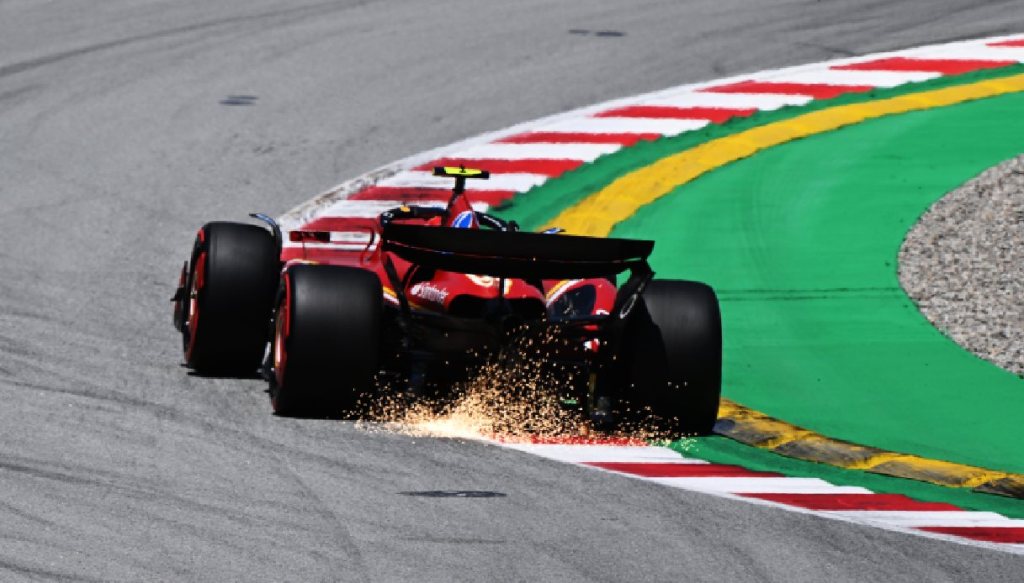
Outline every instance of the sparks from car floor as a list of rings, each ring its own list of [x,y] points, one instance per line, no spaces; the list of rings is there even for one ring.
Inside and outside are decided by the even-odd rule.
[[[654,242],[524,232],[514,223],[473,209],[466,190],[466,180],[489,179],[488,171],[454,167],[436,167],[433,175],[456,180],[445,207],[404,205],[383,210],[376,219],[352,227],[361,239],[307,225],[287,238],[300,245],[284,248],[281,228],[266,215],[253,215],[269,228],[239,223],[209,223],[200,230],[191,262],[184,266],[180,280],[194,289],[175,293],[175,322],[185,339],[186,363],[199,373],[260,370],[269,384],[272,408],[277,414],[322,417],[347,416],[395,421],[422,428],[427,423],[447,423],[489,434],[576,432],[637,430],[669,435],[709,433],[717,417],[721,376],[721,326],[717,298],[709,286],[698,282],[655,279],[647,261]],[[181,313],[202,314],[202,326],[183,320]],[[616,285],[617,276],[629,272],[624,283]]]

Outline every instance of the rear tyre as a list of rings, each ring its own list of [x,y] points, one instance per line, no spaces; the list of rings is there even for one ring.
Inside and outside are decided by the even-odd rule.
[[[187,296],[183,298],[179,316],[186,364],[198,372],[205,374],[253,374],[260,365],[268,337],[268,324],[278,283],[280,267],[279,253],[272,235],[263,228],[253,225],[225,222],[212,222],[203,226],[196,238],[184,286]]]
[[[634,411],[641,410],[640,417],[663,430],[682,435],[703,435],[711,433],[717,417],[721,391],[722,339],[720,311],[716,295],[710,287],[700,282],[665,280],[654,280],[648,284],[626,327],[622,344],[624,397]]]
[[[373,272],[350,267],[322,265],[295,265],[284,274],[279,295],[272,352],[274,373],[271,377],[271,403],[276,414],[288,416],[335,417],[351,415],[361,395],[370,390],[380,362],[380,330],[382,314],[382,290],[380,281]]]

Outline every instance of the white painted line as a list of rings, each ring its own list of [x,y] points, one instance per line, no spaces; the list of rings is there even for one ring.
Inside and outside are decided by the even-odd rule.
[[[540,174],[514,173],[503,173],[499,174],[492,174],[489,180],[467,180],[466,190],[509,190],[519,192],[523,192],[546,181],[548,177]],[[377,186],[394,187],[452,189],[452,179],[448,177],[434,176],[429,172],[423,171],[404,171],[377,182]]]
[[[1024,526],[1024,520],[1013,520],[992,512],[972,511],[823,511],[822,514],[832,517],[838,516],[860,521],[880,522],[908,528],[923,527],[1019,527]]]
[[[639,446],[537,444],[500,444],[504,447],[521,451],[558,461],[570,463],[601,462],[670,462],[696,464],[708,464],[706,461],[683,457],[677,452],[667,447]]]
[[[872,491],[859,487],[836,486],[817,478],[765,477],[653,477],[644,479],[668,486],[682,489],[705,492],[716,492],[737,494],[752,493],[775,493],[779,494],[800,493],[845,494],[868,494]]]
[[[445,157],[472,159],[504,159],[509,160],[532,159],[554,159],[579,160],[590,162],[603,155],[615,152],[622,147],[617,144],[602,144],[568,143],[564,144],[534,143],[523,144],[509,143],[492,143],[472,147]]]
[[[978,60],[999,61],[1016,60],[1024,63],[1024,47],[991,47],[983,44],[966,47],[945,46],[906,50],[902,56],[910,58],[920,58],[966,60]]]
[[[671,106],[676,107],[706,107],[732,109],[754,109],[766,111],[778,109],[785,106],[797,106],[809,103],[812,99],[807,96],[797,95],[730,93],[698,92],[687,90],[679,93],[638,100],[637,105]]]
[[[821,84],[847,86],[864,85],[885,88],[890,88],[905,84],[924,81],[940,77],[941,74],[932,72],[872,71],[842,70],[822,69],[824,70],[793,73],[781,73],[770,77],[758,78],[758,80],[768,80],[776,82]]]
[[[671,119],[634,118],[602,118],[585,117],[560,121],[538,127],[533,131],[573,133],[652,133],[667,136],[677,135],[684,132],[700,129],[708,125],[707,120]]]
[[[385,211],[410,203],[409,201],[395,200],[353,200],[345,199],[333,203],[317,216],[320,218],[330,217],[345,218],[375,218]],[[420,206],[444,208],[447,201],[438,199],[437,201],[431,200],[416,201],[412,204]],[[480,211],[487,211],[488,205],[484,203],[473,203],[473,209]]]

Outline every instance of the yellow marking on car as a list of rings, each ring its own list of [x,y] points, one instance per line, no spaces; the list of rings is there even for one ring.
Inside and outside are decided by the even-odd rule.
[[[570,284],[579,280],[562,280],[549,289],[546,295],[546,299],[549,301],[557,294],[563,289]]]
[[[440,172],[435,171],[435,174],[440,175],[454,177],[482,177],[488,173],[483,170],[470,168],[447,166],[440,168]]]

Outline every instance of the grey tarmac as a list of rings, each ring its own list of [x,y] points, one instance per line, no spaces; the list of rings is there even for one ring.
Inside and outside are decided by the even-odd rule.
[[[1019,1],[630,1],[337,0],[333,1],[1,0],[0,5],[0,497],[0,580],[88,581],[1020,581],[1023,558],[715,498],[547,461],[482,443],[413,437],[363,429],[350,422],[276,419],[258,379],[196,378],[183,367],[168,300],[196,228],[207,220],[241,218],[254,209],[276,215],[347,178],[410,154],[526,120],[612,98],[740,73],[942,41],[1024,31],[1024,8]],[[448,490],[504,494],[472,496],[429,495]]]

